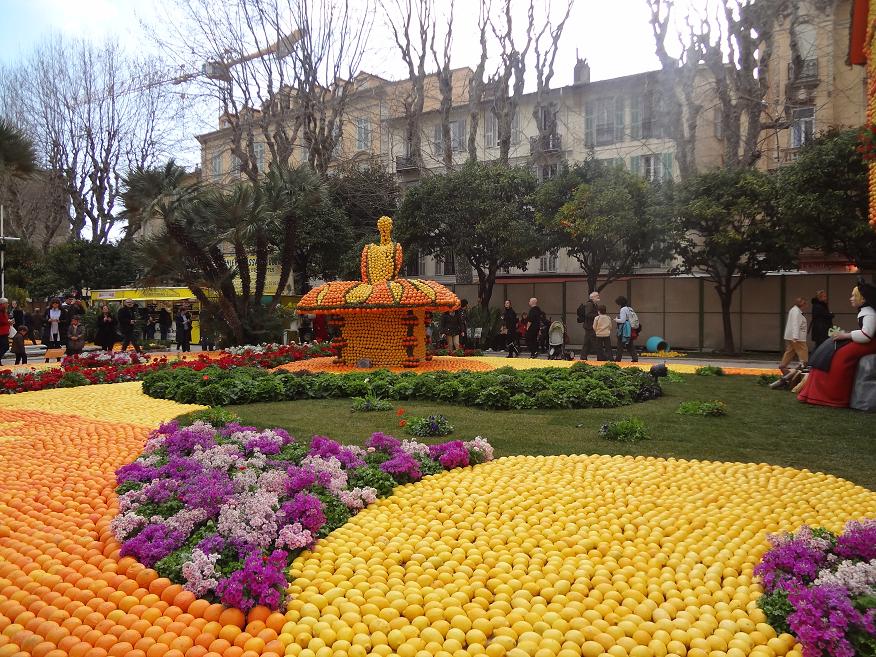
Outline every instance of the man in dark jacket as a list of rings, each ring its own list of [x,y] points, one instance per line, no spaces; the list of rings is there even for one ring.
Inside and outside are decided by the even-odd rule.
[[[827,340],[829,331],[833,324],[834,315],[829,311],[827,293],[823,290],[818,290],[815,297],[812,298],[811,319],[810,326],[813,340],[816,348],[823,342]]]
[[[581,360],[586,360],[590,353],[597,354],[597,342],[595,332],[593,327],[595,318],[599,313],[598,308],[601,302],[599,293],[594,291],[590,293],[588,301],[580,305],[577,311],[578,321],[583,324],[584,334],[584,341],[582,347]]]
[[[137,317],[137,309],[131,299],[125,299],[122,307],[118,310],[117,318],[119,331],[122,337],[122,351],[126,351],[129,344],[133,346],[136,352],[140,352],[141,348],[137,341],[135,324]]]
[[[169,331],[173,323],[173,319],[166,307],[162,307],[158,313],[158,324],[160,332],[160,339],[163,341],[167,340]]]
[[[526,340],[532,358],[536,358],[538,354],[538,342],[539,332],[541,328],[543,314],[538,304],[538,299],[534,297],[529,300],[529,311],[527,317]]]

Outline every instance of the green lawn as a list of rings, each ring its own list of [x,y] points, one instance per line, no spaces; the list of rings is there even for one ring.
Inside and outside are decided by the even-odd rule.
[[[754,376],[707,377],[687,376],[682,383],[664,383],[665,396],[659,400],[613,409],[503,411],[488,411],[453,405],[406,402],[397,404],[409,415],[445,414],[457,430],[448,439],[482,435],[493,444],[498,455],[525,454],[540,455],[567,454],[636,454],[678,458],[769,463],[831,473],[876,491],[876,418],[871,414],[800,404],[792,394],[758,385]],[[285,427],[296,436],[327,435],[342,442],[360,444],[374,430],[404,437],[395,412],[352,413],[350,400],[338,399],[254,404],[229,408],[250,424],[265,427]],[[636,415],[645,421],[652,439],[634,444],[608,442],[597,434],[604,421]],[[728,416],[717,418],[683,416],[675,413],[680,401],[722,399],[728,406]]]

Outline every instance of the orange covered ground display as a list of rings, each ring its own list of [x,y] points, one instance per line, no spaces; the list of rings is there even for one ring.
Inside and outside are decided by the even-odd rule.
[[[341,281],[329,282],[310,291],[302,298],[297,307],[298,314],[326,315],[337,334],[332,343],[338,352],[337,363],[352,366],[366,361],[373,367],[416,367],[427,359],[425,326],[430,322],[432,311],[451,311],[459,307],[459,300],[449,289],[434,281],[398,278],[403,260],[402,245],[392,241],[392,219],[382,216],[377,223],[381,243],[365,245],[361,258],[361,281]]]

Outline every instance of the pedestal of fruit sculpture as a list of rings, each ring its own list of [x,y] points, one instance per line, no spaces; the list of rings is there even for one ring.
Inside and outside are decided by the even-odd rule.
[[[427,358],[425,329],[434,311],[452,311],[459,307],[459,299],[443,285],[434,281],[398,278],[403,262],[402,245],[392,241],[392,219],[384,216],[377,221],[380,243],[365,245],[361,257],[361,281],[332,281],[313,289],[302,298],[297,307],[298,314],[327,314],[329,326],[337,330],[332,345],[337,349],[337,362],[353,366],[366,359],[372,366],[383,367],[398,366],[415,367]]]

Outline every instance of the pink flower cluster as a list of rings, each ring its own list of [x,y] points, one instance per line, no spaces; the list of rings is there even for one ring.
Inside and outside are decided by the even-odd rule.
[[[350,516],[378,499],[378,489],[368,485],[380,486],[380,494],[388,493],[386,474],[397,484],[421,479],[421,471],[435,472],[442,467],[430,454],[432,448],[413,441],[401,442],[390,436],[375,433],[364,448],[343,446],[327,437],[315,436],[308,445],[302,445],[282,429],[266,430],[229,424],[219,430],[200,421],[184,428],[171,421],[150,434],[141,457],[116,471],[120,514],[111,521],[111,529],[122,545],[122,550],[201,597],[246,610],[257,604],[279,607],[286,592],[288,564],[303,550],[311,548],[318,539],[344,524]],[[444,447],[461,457],[451,462],[466,465],[493,457],[491,447],[479,437],[467,444],[457,441]]]

